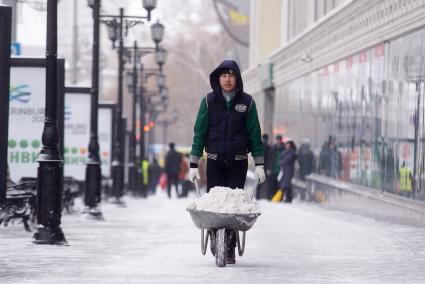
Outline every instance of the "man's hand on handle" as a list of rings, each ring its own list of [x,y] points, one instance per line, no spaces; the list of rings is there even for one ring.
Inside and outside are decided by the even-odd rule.
[[[264,182],[266,177],[265,178],[264,166],[262,165],[260,165],[255,167],[255,175],[257,179],[259,184],[263,183]]]
[[[200,178],[199,169],[197,168],[190,168],[189,173],[189,177],[188,175],[189,181],[192,181],[190,182],[195,183],[195,178],[199,180]]]

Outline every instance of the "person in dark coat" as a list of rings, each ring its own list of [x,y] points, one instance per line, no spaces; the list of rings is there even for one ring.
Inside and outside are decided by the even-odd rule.
[[[162,169],[161,168],[156,158],[154,158],[152,163],[149,167],[148,172],[149,170],[148,178],[149,176],[149,186],[148,184],[149,191],[150,193],[155,194],[156,190],[156,188],[158,184]]]
[[[329,141],[328,150],[328,157],[327,162],[328,160],[328,165],[326,169],[326,175],[333,178],[339,178],[340,174],[342,170],[342,155],[340,151],[338,150],[335,139],[333,139]]]
[[[329,141],[325,141],[322,146],[319,156],[319,170],[318,168],[319,173],[325,175],[329,175],[327,174],[329,167]]]
[[[171,198],[171,185],[174,184],[176,189],[177,196],[179,196],[179,180],[180,166],[182,161],[182,157],[180,153],[179,153],[175,150],[175,146],[174,142],[169,144],[170,149],[166,156],[165,161],[165,171],[167,175],[167,189],[168,197]]]
[[[267,164],[268,171],[266,173],[266,178],[268,178],[268,184],[267,182],[268,192],[268,198],[270,201],[278,189],[279,185],[278,179],[278,175],[280,171],[279,159],[281,155],[285,148],[283,141],[282,135],[278,134],[275,138],[275,145],[271,146],[270,153],[270,158]]]
[[[396,167],[394,155],[392,148],[389,148],[384,156],[382,160],[381,166],[382,186],[382,190],[385,191],[393,193],[395,192],[395,185]]]
[[[279,159],[279,164],[283,173],[282,178],[280,182],[281,187],[284,191],[285,198],[285,202],[292,203],[292,184],[291,182],[294,175],[295,162],[297,158],[296,151],[297,149],[293,141],[287,141],[285,144],[285,149],[282,153]]]
[[[299,170],[300,179],[304,181],[305,181],[305,177],[313,172],[315,168],[315,158],[313,153],[310,148],[310,143],[306,140],[300,147],[298,151],[297,158],[298,158]]]

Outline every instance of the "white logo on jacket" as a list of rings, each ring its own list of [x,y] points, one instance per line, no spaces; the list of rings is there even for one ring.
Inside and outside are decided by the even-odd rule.
[[[239,112],[245,112],[247,110],[247,106],[243,104],[238,104],[235,106],[235,110]]]

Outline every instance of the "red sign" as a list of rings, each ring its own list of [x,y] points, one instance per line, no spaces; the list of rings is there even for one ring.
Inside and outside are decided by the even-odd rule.
[[[339,71],[339,63],[338,62],[333,65],[334,67],[333,71],[334,73],[338,73]]]
[[[385,47],[384,43],[382,43],[378,45],[375,48],[375,57],[379,57],[384,56],[385,51]]]
[[[367,52],[365,51],[361,52],[359,54],[359,62],[362,63],[366,62],[367,60]]]
[[[351,56],[347,58],[345,62],[346,62],[346,68],[351,68],[353,64],[353,57]]]
[[[410,153],[410,148],[408,144],[407,144],[403,145],[403,147],[402,154],[404,159],[407,159],[409,157]]]

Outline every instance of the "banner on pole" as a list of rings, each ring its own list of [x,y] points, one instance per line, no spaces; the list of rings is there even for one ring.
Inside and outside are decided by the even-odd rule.
[[[37,170],[38,166],[37,159],[42,147],[42,141],[41,141],[45,117],[46,75],[45,59],[41,58],[12,58],[10,76],[8,143],[8,152],[7,157],[10,173],[11,180],[17,183],[23,177],[37,177]],[[63,142],[63,125],[64,69],[64,59],[58,59],[58,107],[57,105],[58,119],[59,151],[62,152]]]
[[[113,122],[114,104],[100,104],[98,112],[98,136],[99,142],[101,163],[101,167],[102,175],[106,177],[111,177],[112,148],[113,132]]]
[[[89,88],[66,88],[65,100],[64,123],[65,127],[64,132],[64,175],[81,181],[85,181],[86,164],[88,153],[88,146],[90,138],[91,100]]]

